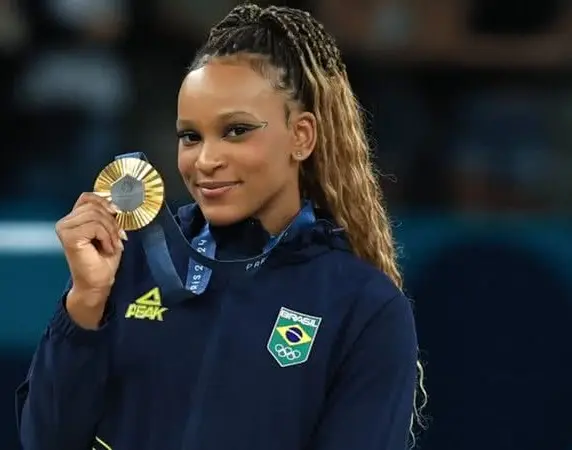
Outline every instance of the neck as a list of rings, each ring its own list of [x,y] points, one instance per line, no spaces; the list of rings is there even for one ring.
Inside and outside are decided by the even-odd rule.
[[[280,195],[269,201],[267,205],[260,210],[255,216],[260,222],[266,231],[273,236],[278,234],[284,230],[289,225],[299,212],[301,208],[301,202],[297,189],[296,192],[286,195]]]

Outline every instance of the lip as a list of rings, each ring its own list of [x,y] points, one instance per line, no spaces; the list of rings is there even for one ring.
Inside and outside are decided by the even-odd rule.
[[[238,184],[238,182],[234,181],[202,181],[196,183],[197,187],[201,188],[210,189],[215,189],[232,186]]]
[[[222,196],[241,183],[235,182],[225,182],[205,181],[196,183],[196,185],[203,198],[213,199],[218,198]]]

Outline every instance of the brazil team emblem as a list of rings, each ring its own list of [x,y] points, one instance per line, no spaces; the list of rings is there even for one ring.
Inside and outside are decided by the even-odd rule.
[[[311,316],[282,307],[279,313],[267,345],[268,350],[281,367],[286,367],[301,364],[307,361],[308,359],[322,319],[318,317]]]

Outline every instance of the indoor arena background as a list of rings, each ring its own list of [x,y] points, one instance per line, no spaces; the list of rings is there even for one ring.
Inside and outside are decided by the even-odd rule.
[[[572,13],[569,0],[301,0],[290,5],[310,9],[336,34],[345,54],[353,86],[368,113],[369,127],[400,249],[407,291],[414,301],[429,396],[428,430],[420,435],[419,448],[431,450],[572,450],[572,118]],[[168,198],[174,205],[186,198],[176,171],[175,100],[185,70],[206,30],[235,4],[230,0],[0,0],[0,299],[0,450],[17,450],[13,391],[25,375],[35,345],[67,280],[66,266],[54,234],[54,222],[69,210],[80,191],[89,190],[97,173],[115,154],[137,150],[145,151],[168,181]]]

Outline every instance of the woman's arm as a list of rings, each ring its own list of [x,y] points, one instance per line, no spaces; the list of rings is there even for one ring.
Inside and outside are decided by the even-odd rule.
[[[69,315],[65,306],[67,294],[61,301],[53,318],[43,335],[36,351],[26,381],[17,389],[16,402],[17,420],[20,440],[24,450],[91,450],[96,426],[102,415],[104,394],[109,368],[111,326],[107,312],[100,328],[96,330],[87,330],[76,325]]]
[[[408,446],[408,438],[413,409],[414,395],[416,384],[417,343],[414,322],[409,300],[400,294],[387,303],[368,322],[343,363],[327,398],[320,423],[313,439],[308,448],[314,450],[405,450]],[[368,295],[376,295],[375,291],[370,291]]]

